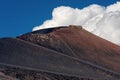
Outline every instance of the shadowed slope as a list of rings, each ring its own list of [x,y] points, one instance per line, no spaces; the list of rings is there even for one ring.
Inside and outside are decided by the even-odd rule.
[[[43,30],[42,34],[40,33],[42,30],[26,34],[18,37],[18,38],[31,42],[35,43],[48,48],[51,49],[55,50],[62,53],[79,59],[82,60],[89,62],[94,64],[114,71],[120,73],[120,46],[118,46],[97,36],[92,34],[80,27],[72,26],[68,27],[60,28],[54,28],[50,30],[50,32],[47,33],[43,31],[47,30],[49,31],[49,29],[47,29]]]
[[[18,66],[23,68],[35,70],[40,71],[52,73],[66,75],[70,76],[83,77],[87,77],[99,80],[106,80],[104,79],[113,80],[118,80],[116,76],[116,79],[115,76],[111,76],[108,72],[107,74],[104,70],[101,70],[88,64],[83,62],[79,60],[73,59],[73,58],[48,49],[25,41],[19,39],[7,38],[2,38],[4,39],[0,39],[0,64],[15,66],[17,67]]]

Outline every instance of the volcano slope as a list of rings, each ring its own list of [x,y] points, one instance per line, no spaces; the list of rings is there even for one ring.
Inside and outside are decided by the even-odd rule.
[[[14,78],[4,75],[6,74],[0,73],[0,80],[19,80]]]
[[[78,78],[78,80],[84,79],[93,80],[114,80],[112,79],[117,80],[119,79],[119,74],[108,73],[108,71],[106,71],[103,69],[97,68],[97,67],[90,64],[89,64],[77,59],[75,59],[71,57],[46,48],[41,46],[36,45],[22,40],[14,38],[2,38],[4,39],[0,39],[0,65],[6,66],[15,67],[21,68],[27,70],[25,69],[41,72],[45,72],[49,75],[51,73],[57,75],[63,75],[70,76]],[[60,80],[60,78],[56,79],[59,80]],[[53,80],[51,79],[46,79],[49,80]],[[68,79],[71,80],[73,79]],[[49,76],[48,78],[50,78]]]
[[[119,80],[120,78],[120,69],[119,71],[120,66],[119,61],[120,63],[120,52],[119,54],[120,47],[109,42],[90,33],[78,26],[71,26],[67,27],[63,27],[47,29],[37,31],[29,33],[19,36],[16,38],[1,38],[0,41],[0,66],[1,70],[0,71],[7,75],[17,78],[21,80]]]
[[[23,39],[23,40],[31,42],[45,47],[56,51],[66,55],[71,56],[80,60],[97,65],[100,67],[105,68],[112,71],[120,74],[120,46],[118,46],[112,43],[97,36],[83,29],[82,27],[78,26],[70,25],[69,27],[65,27],[53,28],[41,30],[36,31],[19,36],[17,38]]]

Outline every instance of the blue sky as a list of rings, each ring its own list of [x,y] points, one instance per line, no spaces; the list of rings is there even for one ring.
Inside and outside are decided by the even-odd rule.
[[[53,9],[59,6],[69,6],[75,8],[80,8],[80,9],[89,5],[94,4],[98,4],[104,6],[106,6],[114,3],[119,0],[0,0],[0,37],[14,37],[18,35],[32,31],[32,28],[41,24],[46,20],[49,19],[51,19],[52,15],[51,17],[52,13],[51,15]]]

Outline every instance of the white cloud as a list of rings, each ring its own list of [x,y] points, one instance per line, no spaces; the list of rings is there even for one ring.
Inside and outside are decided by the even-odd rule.
[[[94,4],[91,5],[82,9],[74,8],[76,9],[66,6],[61,6],[54,9],[52,13],[52,19],[50,20],[45,21],[43,24],[32,29],[34,30],[38,30],[40,29],[53,27],[60,26],[67,26],[72,24],[73,25],[80,25],[87,30],[101,37],[110,41],[119,45],[120,45],[120,2],[117,2],[117,3],[110,5],[106,7]]]

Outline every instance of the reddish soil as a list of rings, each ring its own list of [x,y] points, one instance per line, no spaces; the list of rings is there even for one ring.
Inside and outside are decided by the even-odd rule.
[[[120,46],[114,44],[93,34],[87,31],[81,27],[79,26],[74,26],[70,25],[72,26],[66,27],[50,29],[49,31],[49,29],[37,31],[20,36],[18,38],[32,42],[48,48],[51,49],[55,50],[64,54],[77,58],[81,60],[86,61],[91,63],[102,67],[116,72],[120,73]]]
[[[120,73],[120,46],[114,44],[97,36],[94,35],[80,27],[71,26],[71,27],[66,28],[62,28],[55,31],[51,33],[50,34],[58,38],[59,39],[63,40],[72,50],[73,52],[73,56],[78,58],[95,64],[101,66],[115,71]]]

